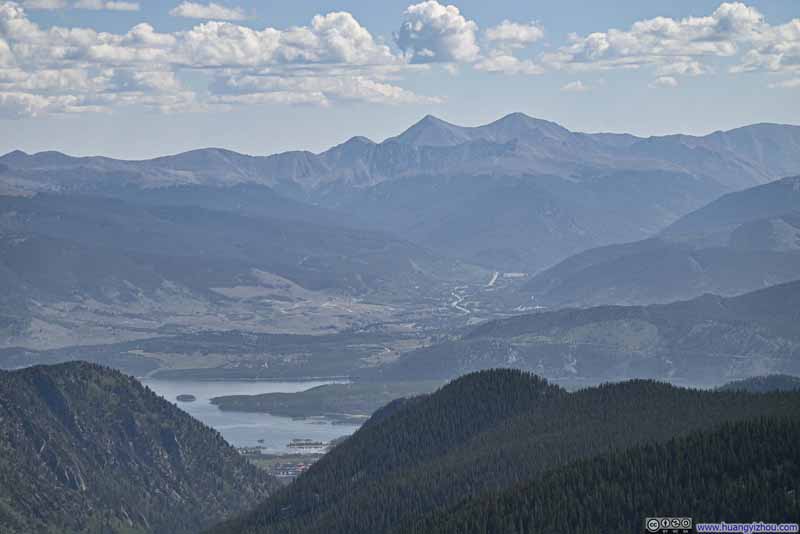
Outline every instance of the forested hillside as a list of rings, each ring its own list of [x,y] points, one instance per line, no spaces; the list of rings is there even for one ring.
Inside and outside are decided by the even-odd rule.
[[[788,375],[770,375],[766,376],[758,376],[731,382],[720,387],[721,390],[728,391],[747,391],[753,393],[764,393],[776,391],[789,391],[800,390],[800,377]]]
[[[489,495],[419,521],[411,527],[395,530],[407,534],[536,534],[546,532],[579,532],[583,534],[606,534],[610,532],[643,532],[644,519],[648,517],[691,517],[695,522],[757,522],[782,523],[800,517],[800,502],[796,496],[800,488],[800,420],[759,419],[723,425],[719,430],[701,432],[660,444],[649,444],[575,463],[548,473],[536,481],[497,495]]]
[[[216,431],[208,428],[133,379],[118,372],[95,365],[77,362],[53,366],[40,366],[12,372],[0,372],[0,534],[193,534],[228,516],[250,508],[278,487],[278,483],[242,458]]]
[[[488,491],[499,491],[532,481],[550,469],[600,454],[647,443],[665,442],[673,437],[717,426],[724,422],[763,416],[798,416],[800,412],[800,393],[757,395],[689,390],[651,381],[634,381],[597,387],[570,393],[522,371],[492,370],[464,376],[430,395],[388,405],[388,413],[379,412],[358,433],[337,447],[290,486],[243,517],[212,530],[215,534],[317,534],[377,534],[408,525],[432,512],[445,510]]]

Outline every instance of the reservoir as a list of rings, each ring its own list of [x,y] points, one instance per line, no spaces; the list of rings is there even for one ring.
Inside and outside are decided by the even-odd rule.
[[[316,419],[297,420],[268,414],[222,411],[209,401],[215,397],[230,395],[253,395],[275,392],[299,392],[318,386],[337,382],[332,381],[279,382],[267,381],[180,381],[145,379],[143,383],[156,393],[207,425],[219,431],[230,444],[236,447],[261,447],[268,453],[285,453],[293,451],[287,445],[293,440],[309,440],[327,442],[339,437],[352,434],[359,426],[351,424],[333,424],[328,421]],[[192,402],[178,402],[175,398],[180,395],[192,395],[196,399]]]

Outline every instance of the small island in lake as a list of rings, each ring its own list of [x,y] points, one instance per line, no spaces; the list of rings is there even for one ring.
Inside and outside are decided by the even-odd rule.
[[[181,394],[176,397],[176,401],[183,402],[192,402],[196,401],[196,397],[194,395],[188,394]]]

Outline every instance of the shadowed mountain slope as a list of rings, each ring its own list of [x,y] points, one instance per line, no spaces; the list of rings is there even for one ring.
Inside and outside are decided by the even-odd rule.
[[[800,488],[800,449],[796,445],[800,435],[800,422],[778,419],[760,419],[728,424],[717,430],[700,432],[661,444],[640,446],[556,469],[535,481],[507,491],[470,500],[453,509],[419,521],[411,527],[394,530],[408,534],[531,534],[543,532],[576,532],[596,534],[642,531],[645,517],[691,517],[695,523],[714,522],[730,517],[741,523],[760,522],[779,524],[798,515],[800,508],[794,496]],[[580,510],[580,513],[564,514],[564,510]]]
[[[800,127],[774,124],[759,124],[700,137],[682,135],[642,138],[628,135],[575,133],[555,123],[514,112],[487,125],[463,128],[429,115],[399,135],[378,143],[358,136],[319,154],[298,151],[266,156],[249,156],[221,149],[204,149],[143,161],[128,161],[99,157],[75,158],[51,151],[31,155],[16,151],[0,157],[0,192],[8,194],[43,191],[128,197],[138,192],[176,204],[176,193],[159,190],[175,188],[188,198],[196,197],[191,188],[229,188],[242,185],[268,187],[307,217],[324,217],[324,213],[291,203],[301,201],[343,211],[342,222],[381,228],[453,256],[500,270],[536,272],[588,247],[645,238],[722,194],[800,172]],[[251,202],[230,202],[236,193],[225,192],[219,205],[249,213],[264,212]],[[295,211],[275,207],[273,214]]]
[[[276,490],[279,484],[242,458],[222,437],[129,377],[109,369],[85,363],[76,362],[49,367],[39,366],[11,372],[0,371],[0,477],[0,532],[7,534],[27,532],[150,534],[175,533],[193,534],[228,515],[243,511]]]
[[[524,372],[505,370],[494,370],[467,375],[429,395],[389,405],[349,439],[340,444],[289,487],[272,497],[251,513],[209,531],[215,533],[262,534],[325,533],[329,534],[401,532],[428,513],[447,510],[464,500],[536,479],[547,471],[577,460],[646,443],[662,442],[697,430],[711,428],[724,422],[763,416],[797,416],[800,398],[796,392],[758,396],[742,393],[724,393],[687,390],[649,381],[637,381],[609,385],[568,393]]]
[[[708,292],[723,295],[733,295],[800,278],[800,175],[727,195],[677,221],[654,238],[635,242],[590,249],[570,257],[534,277],[525,287],[524,292],[537,303],[548,306],[652,303],[688,298]]]

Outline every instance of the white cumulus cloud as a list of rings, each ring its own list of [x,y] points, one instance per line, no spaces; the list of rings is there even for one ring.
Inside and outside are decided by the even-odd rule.
[[[555,68],[575,70],[596,70],[652,68],[660,79],[677,81],[676,76],[696,76],[713,72],[714,68],[708,62],[714,58],[737,58],[730,72],[758,71],[800,71],[800,18],[781,25],[770,25],[760,11],[741,2],[723,2],[708,16],[681,18],[657,17],[636,22],[628,30],[610,29],[582,36],[575,34],[569,36],[570,43],[554,52],[544,54],[542,59],[544,63]]]
[[[474,21],[466,19],[455,5],[443,5],[434,0],[427,1],[409,6],[404,13],[404,21],[395,36],[396,43],[404,52],[412,63],[457,62],[473,62],[480,56],[480,48],[477,42],[478,25]]]
[[[678,20],[666,17],[658,17],[634,23],[629,30],[610,29],[604,32],[595,32],[583,37],[574,34],[569,37],[572,43],[546,56],[556,66],[565,66],[606,69],[613,68],[638,67],[644,65],[668,65],[675,62],[691,62],[693,58],[700,58],[704,56],[731,56],[736,54],[740,42],[755,39],[764,23],[763,16],[755,9],[740,3],[722,3],[711,15],[703,17],[690,17]]]
[[[403,56],[378,40],[348,12],[335,12],[315,16],[307,26],[256,29],[227,21],[211,20],[181,31],[160,32],[145,21],[122,33],[101,32],[90,28],[53,26],[45,27],[31,20],[23,7],[13,2],[0,2],[0,91],[3,95],[3,116],[34,116],[91,111],[108,111],[121,106],[138,105],[162,111],[205,109],[209,106],[266,103],[298,103],[326,105],[339,101],[359,101],[379,104],[436,103],[438,98],[421,96],[397,83],[403,72],[426,67],[410,65]],[[182,73],[188,69],[208,81],[207,89],[196,92],[182,83]],[[85,1],[83,8],[109,8],[110,2]]]
[[[800,17],[780,26],[767,26],[762,28],[760,33],[753,41],[755,46],[744,55],[740,64],[733,68],[733,72],[771,71],[773,72],[800,71]]]
[[[168,12],[172,16],[196,19],[238,21],[246,19],[247,17],[243,9],[239,7],[228,7],[212,2],[208,4],[202,4],[189,1],[185,1]]]
[[[524,24],[513,22],[509,20],[505,20],[498,25],[487,29],[485,33],[487,40],[498,43],[502,46],[507,46],[516,48],[523,47],[540,40],[544,37],[544,29],[537,23]]]
[[[537,75],[542,74],[546,71],[539,65],[529,59],[520,59],[511,54],[500,51],[496,51],[478,61],[474,66],[478,70],[488,72],[512,75]]]
[[[206,22],[178,35],[178,44],[175,51],[177,60],[191,67],[256,67],[274,64],[344,63],[361,65],[372,64],[380,65],[400,62],[387,46],[376,42],[372,35],[355,20],[351,14],[342,12],[315,16],[310,27],[295,27],[284,30],[269,28],[258,30],[226,22],[214,21]]]

